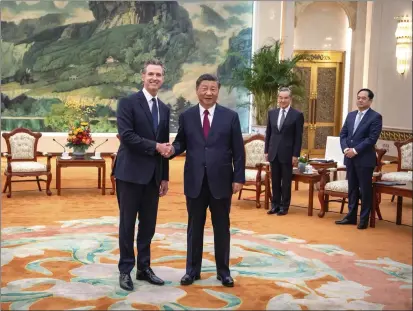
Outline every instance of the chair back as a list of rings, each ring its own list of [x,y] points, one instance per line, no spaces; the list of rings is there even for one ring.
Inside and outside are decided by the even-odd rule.
[[[413,151],[413,138],[412,138],[402,142],[395,142],[394,145],[396,146],[398,153],[398,167],[397,171],[413,171],[413,165],[412,161],[413,159],[412,155]]]
[[[17,128],[10,132],[2,134],[6,142],[8,153],[12,156],[11,161],[37,161],[37,149],[38,141],[42,135],[41,133],[36,133],[26,128]]]
[[[256,164],[262,163],[266,161],[265,158],[264,152],[265,148],[265,140],[264,136],[260,134],[256,134],[247,139],[244,143],[245,157],[245,164],[246,168],[256,168]]]

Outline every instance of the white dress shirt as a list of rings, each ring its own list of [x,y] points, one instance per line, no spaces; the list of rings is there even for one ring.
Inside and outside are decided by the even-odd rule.
[[[283,113],[283,108],[280,107],[280,111],[278,116],[277,125],[278,130],[280,127],[281,118]],[[290,108],[290,105],[288,105],[285,109],[284,107],[285,113],[285,118],[287,117],[288,112]],[[285,119],[284,120],[285,123]]]
[[[152,99],[155,98],[158,106],[158,125],[160,121],[159,104],[159,103],[157,95],[156,96],[152,96],[144,87],[142,90],[144,94],[149,106],[149,110],[152,112],[153,103]]]
[[[213,106],[208,109],[207,109],[209,113],[208,117],[210,125],[211,127],[214,114],[215,108],[216,108],[216,104],[213,105]],[[203,127],[204,113],[205,109],[199,104],[200,114],[201,124]]]

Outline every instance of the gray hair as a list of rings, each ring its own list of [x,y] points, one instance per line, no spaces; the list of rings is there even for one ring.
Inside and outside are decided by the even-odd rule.
[[[292,90],[288,87],[287,87],[281,86],[283,87],[279,87],[278,92],[278,96],[280,93],[281,92],[288,92],[290,97],[292,96]]]
[[[155,59],[152,59],[145,61],[143,68],[142,73],[146,73],[147,67],[150,65],[154,65],[163,67],[162,68],[163,74],[165,73],[165,69],[164,65],[161,60]]]

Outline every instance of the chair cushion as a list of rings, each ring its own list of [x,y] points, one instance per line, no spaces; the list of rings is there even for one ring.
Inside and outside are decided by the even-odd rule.
[[[256,181],[257,171],[257,170],[250,169],[246,169],[245,172],[245,177],[246,181]],[[266,173],[265,171],[261,171],[261,180],[264,181]]]
[[[23,161],[19,162],[11,162],[11,166],[12,172],[26,173],[33,172],[40,172],[47,171],[47,167],[45,164],[37,162],[31,161]]]
[[[383,173],[382,177],[381,175],[381,180],[386,181],[395,181],[406,182],[413,181],[413,176],[412,171],[408,171],[410,172],[395,172]]]
[[[336,180],[338,181],[334,181],[328,182],[325,186],[325,190],[339,192],[348,193],[348,180]]]
[[[10,143],[12,159],[33,159],[34,157],[34,151],[35,137],[26,133],[18,133],[10,137]]]
[[[401,147],[401,169],[408,170],[413,170],[412,156],[413,150],[413,142],[411,142]]]

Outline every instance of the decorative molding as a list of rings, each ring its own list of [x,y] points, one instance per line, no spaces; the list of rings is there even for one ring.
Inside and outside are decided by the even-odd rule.
[[[386,130],[382,130],[381,134],[379,139],[383,140],[392,141],[404,141],[413,138],[413,134],[412,132],[402,131]]]
[[[334,2],[344,10],[348,18],[349,23],[349,27],[354,31],[356,29],[357,11],[358,1],[338,0],[334,1],[328,1],[330,2]],[[297,21],[299,17],[305,10],[307,6],[318,1],[295,1],[295,12],[294,27],[298,26],[297,25]]]

